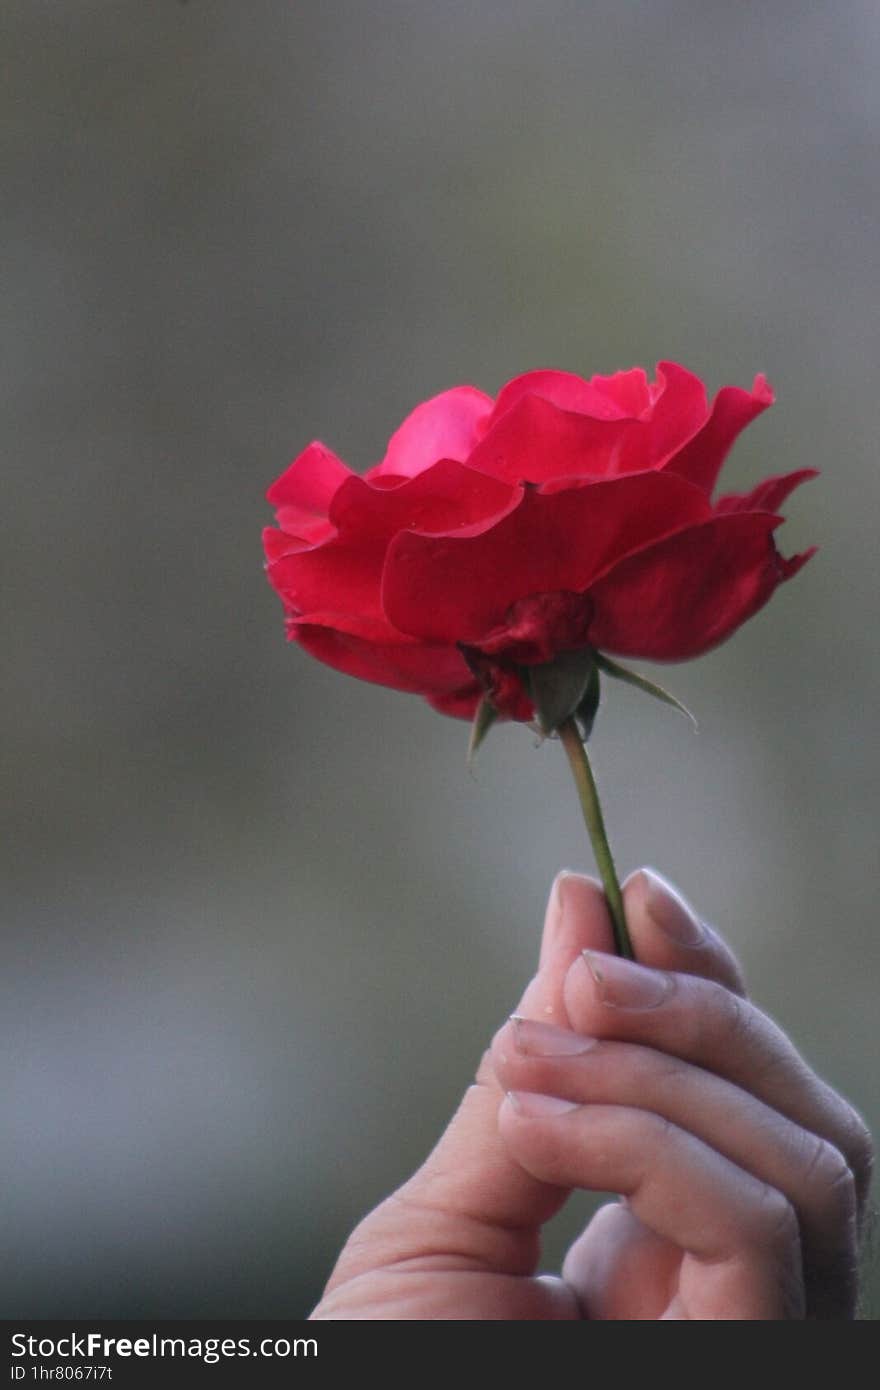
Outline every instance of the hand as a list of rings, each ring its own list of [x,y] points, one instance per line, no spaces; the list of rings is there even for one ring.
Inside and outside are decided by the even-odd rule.
[[[571,1320],[852,1318],[855,1311],[858,1234],[870,1175],[871,1139],[854,1110],[812,1073],[782,1032],[744,997],[739,967],[724,944],[658,876],[640,870],[624,886],[625,909],[639,965],[613,957],[607,913],[598,884],[574,874],[559,875],[548,906],[539,968],[511,1021],[502,1026],[449,1128],[418,1173],[365,1219],[350,1237],[316,1312],[315,1319]],[[575,1188],[620,1192],[623,1200],[602,1207],[566,1257],[561,1278],[536,1275],[541,1227]]]

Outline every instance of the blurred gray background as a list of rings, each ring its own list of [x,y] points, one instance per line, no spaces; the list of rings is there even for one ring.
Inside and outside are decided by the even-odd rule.
[[[3,874],[0,1304],[5,1317],[279,1317],[308,1311],[353,1221],[411,1171],[444,1123],[484,1044],[532,973],[545,895],[557,867],[591,865],[563,755],[514,726],[492,734],[472,779],[463,766],[467,728],[410,698],[341,677],[285,644],[280,606],[262,576],[259,528],[271,518],[263,491],[308,440],[320,436],[358,469],[377,461],[400,418],[422,398],[461,381],[489,390],[533,365],[601,373],[672,356],[717,386],[768,372],[779,404],[744,436],[725,475],[732,488],[808,463],[824,474],[790,501],[782,548],[823,547],[802,575],[720,651],[661,676],[698,714],[702,731],[620,686],[600,716],[593,747],[621,871],[649,861],[674,878],[743,955],[756,998],[788,1028],[815,1066],[877,1122],[877,658],[876,601],[880,13],[874,3],[458,1],[6,0],[0,13],[4,485]],[[548,1267],[588,1208],[583,1200],[549,1233]]]

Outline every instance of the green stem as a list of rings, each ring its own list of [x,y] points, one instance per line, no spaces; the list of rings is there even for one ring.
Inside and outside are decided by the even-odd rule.
[[[616,949],[619,955],[630,960],[635,958],[625,919],[622,895],[607,837],[596,786],[587,752],[573,717],[569,718],[559,726],[558,731],[570,763],[580,802],[584,819],[590,838],[609,908]]]

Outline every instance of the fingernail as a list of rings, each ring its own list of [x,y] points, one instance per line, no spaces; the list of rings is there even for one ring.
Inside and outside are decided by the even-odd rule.
[[[596,1039],[517,1015],[511,1015],[511,1021],[513,1025],[515,1046],[518,1052],[526,1056],[547,1057],[563,1057],[580,1055],[592,1049],[596,1043]]]
[[[555,942],[563,922],[565,893],[564,888],[565,881],[572,876],[571,871],[563,869],[556,876],[551,887],[547,905],[540,954],[540,964],[544,963],[552,954]]]
[[[564,1114],[579,1107],[579,1103],[548,1095],[526,1092],[508,1091],[507,1096],[513,1109],[522,1116],[533,1118],[550,1118]]]
[[[658,929],[678,944],[693,947],[703,943],[705,934],[701,923],[687,902],[669,882],[653,869],[642,868],[646,884],[645,905],[647,912]]]
[[[662,1004],[668,995],[672,985],[672,977],[666,973],[655,971],[619,957],[591,951],[583,951],[582,958],[592,977],[602,1002],[611,1007],[634,1009],[652,1009]]]

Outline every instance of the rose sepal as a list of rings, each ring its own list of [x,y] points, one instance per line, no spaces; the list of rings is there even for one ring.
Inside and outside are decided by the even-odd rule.
[[[466,759],[468,768],[472,766],[476,753],[499,716],[499,712],[492,703],[488,695],[484,695],[479,703],[472,723]]]
[[[596,666],[610,676],[634,687],[668,705],[689,719],[695,732],[698,731],[698,721],[691,711],[677,698],[658,684],[651,681],[639,673],[622,666],[610,659],[602,653],[596,652],[595,657]]]
[[[530,696],[534,706],[540,731],[546,736],[558,733],[562,725],[579,711],[585,700],[589,701],[591,688],[596,679],[595,653],[590,646],[571,651],[561,652],[553,661],[522,668]]]
[[[590,737],[598,710],[601,696],[598,655],[594,652],[594,661],[585,692],[574,714],[583,742],[586,743]]]

